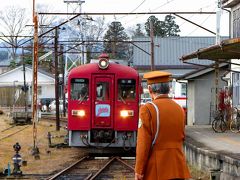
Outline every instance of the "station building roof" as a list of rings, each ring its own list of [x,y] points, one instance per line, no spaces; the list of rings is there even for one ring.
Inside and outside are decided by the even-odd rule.
[[[186,55],[184,55],[179,59],[182,60],[184,62],[191,59],[198,58],[199,60],[203,59],[207,59],[216,61],[220,61],[225,60],[226,62],[230,59],[240,59],[240,38],[234,38],[232,39],[227,39],[220,42],[220,44],[210,46],[205,48],[201,48],[196,51]]]

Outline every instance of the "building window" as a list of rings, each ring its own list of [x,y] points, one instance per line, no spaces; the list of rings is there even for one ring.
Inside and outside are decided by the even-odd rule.
[[[186,83],[181,83],[181,96],[186,96],[187,88],[187,87]]]
[[[42,95],[42,86],[37,86],[37,93],[38,95]],[[32,95],[32,86],[30,86],[30,95]]]
[[[42,95],[42,86],[38,86],[37,89],[37,91],[38,95]]]

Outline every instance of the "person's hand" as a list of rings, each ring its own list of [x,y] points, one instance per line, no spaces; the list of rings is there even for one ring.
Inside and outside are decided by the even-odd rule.
[[[143,175],[142,175],[135,173],[135,180],[143,180]]]

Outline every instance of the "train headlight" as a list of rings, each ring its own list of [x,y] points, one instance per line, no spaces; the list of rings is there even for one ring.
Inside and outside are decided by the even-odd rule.
[[[109,65],[109,61],[107,59],[103,58],[101,60],[100,58],[98,65],[100,69],[106,69]]]
[[[132,110],[121,110],[120,112],[120,116],[123,117],[135,116],[134,115],[134,111]]]
[[[81,117],[85,116],[85,110],[72,110],[72,114],[73,116],[77,116]]]

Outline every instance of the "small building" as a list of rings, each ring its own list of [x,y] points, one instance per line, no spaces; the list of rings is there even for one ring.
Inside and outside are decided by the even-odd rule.
[[[14,98],[17,105],[22,105],[24,104],[20,102],[23,101],[23,96],[24,92],[23,92],[22,88],[24,84],[24,79],[23,66],[20,66],[16,68],[6,72],[0,74],[0,106],[10,106],[13,104]],[[53,75],[41,70],[38,70],[38,99],[40,100],[44,98],[51,98],[51,99],[55,98],[55,80],[53,76]],[[25,67],[25,71],[26,85],[28,86],[27,97],[28,105],[32,104],[31,103],[31,88],[33,73],[32,68],[28,66]]]
[[[191,59],[197,58],[200,60],[204,59],[208,59],[212,61],[214,65],[211,67],[215,70],[215,75],[214,80],[209,79],[209,84],[213,86],[221,88],[223,86],[221,82],[222,77],[220,81],[221,73],[221,69],[219,69],[219,64],[224,63],[228,64],[228,72],[227,77],[228,76],[227,80],[229,88],[232,89],[232,106],[240,106],[240,82],[240,65],[239,61],[240,57],[239,53],[240,49],[240,28],[239,30],[240,24],[240,4],[239,0],[221,0],[222,8],[231,8],[230,12],[229,10],[231,20],[230,21],[230,32],[232,39],[226,39],[217,44],[205,47],[200,49],[196,49],[192,52],[188,54],[181,57],[182,62],[188,62],[193,60]],[[195,76],[187,75],[183,77],[189,81],[189,87],[188,85],[189,91],[188,98],[192,99],[196,98],[199,99],[198,101],[194,100],[189,104],[188,113],[189,113],[188,117],[188,121],[195,123],[196,121],[201,124],[203,122],[202,115],[194,113],[197,102],[198,106],[197,107],[201,109],[206,106],[202,98],[198,98],[200,92],[204,92],[208,94],[205,88],[206,84],[202,82],[200,86],[196,85],[199,83],[192,83],[189,80],[194,79],[202,76]],[[212,99],[215,95],[207,96]],[[216,74],[219,70],[219,74],[217,76]],[[195,108],[191,108],[192,105]]]
[[[231,19],[230,26],[231,33],[231,37],[240,40],[240,17],[240,1],[238,0],[222,0],[222,7],[225,8],[230,8],[229,14]],[[231,80],[233,87],[233,97],[235,97],[233,100],[233,106],[240,106],[240,60],[239,62],[240,54],[237,59],[235,56],[235,59],[231,59],[231,62],[234,64],[231,64],[231,71],[232,69],[231,76]],[[240,46],[239,43],[238,46]],[[237,52],[240,50],[236,51]]]
[[[215,73],[214,68],[203,68],[203,69],[192,72],[185,75],[181,77],[179,77],[179,79],[184,80],[183,79],[188,81],[187,86],[187,125],[206,125],[211,123],[213,113],[215,109],[215,104],[216,96],[218,96],[218,94],[216,94],[216,87],[214,86],[215,82]],[[219,72],[219,78],[220,76],[218,83],[218,90],[224,88],[224,86],[227,86],[226,77],[225,76],[229,69],[227,64],[224,63],[220,65]]]

